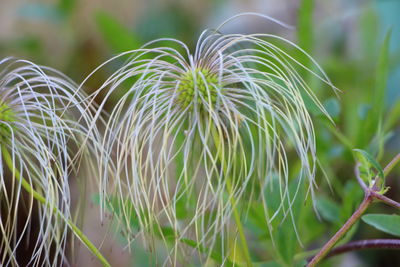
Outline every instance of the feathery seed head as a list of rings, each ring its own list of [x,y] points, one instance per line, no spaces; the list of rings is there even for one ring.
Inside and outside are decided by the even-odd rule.
[[[99,163],[103,165],[98,176],[103,209],[111,203],[119,204],[114,209],[117,218],[125,228],[126,237],[130,243],[141,232],[151,243],[155,234],[165,227],[174,231],[175,246],[167,260],[174,264],[176,253],[181,253],[182,239],[193,239],[210,253],[218,242],[223,248],[222,255],[229,255],[229,249],[222,245],[229,237],[228,225],[235,205],[249,203],[254,199],[260,200],[263,206],[266,225],[270,225],[280,211],[289,215],[294,196],[288,192],[289,181],[294,177],[308,185],[312,196],[315,184],[316,154],[314,127],[304,99],[312,102],[325,114],[329,116],[310,87],[300,74],[300,70],[308,72],[334,88],[325,74],[314,60],[292,42],[271,34],[223,34],[217,31],[207,30],[202,33],[192,54],[183,42],[171,39],[162,39],[151,42],[140,49],[124,53],[104,63],[98,69],[120,57],[131,55],[130,59],[107,79],[93,97],[104,89],[108,90],[103,106],[114,92],[123,92],[106,122],[102,153],[98,157]],[[277,180],[279,185],[280,204],[272,214],[266,202],[265,189]],[[314,64],[313,69],[305,66],[285,50],[287,46],[307,56]],[[289,158],[299,163],[299,172],[289,170]],[[132,217],[138,220],[134,227],[131,223]],[[125,81],[130,81],[130,86],[124,89]],[[172,46],[165,45],[166,40],[170,42]]]
[[[50,68],[36,65],[28,61],[7,58],[0,61],[0,163],[0,261],[6,266],[18,266],[20,252],[25,250],[28,244],[31,258],[27,265],[32,266],[58,266],[68,264],[65,253],[68,240],[69,227],[67,221],[72,220],[69,181],[71,174],[75,174],[79,164],[77,155],[73,153],[74,148],[85,147],[81,141],[86,137],[88,130],[84,123],[90,121],[89,114],[85,105],[85,96],[76,90],[77,86],[68,78],[62,74]]]

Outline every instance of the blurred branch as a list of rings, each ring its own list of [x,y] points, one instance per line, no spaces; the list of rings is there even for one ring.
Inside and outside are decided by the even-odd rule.
[[[400,249],[400,239],[371,239],[367,240],[362,240],[350,242],[344,245],[339,246],[333,249],[326,257],[332,257],[340,254],[349,252],[354,251],[366,249]]]

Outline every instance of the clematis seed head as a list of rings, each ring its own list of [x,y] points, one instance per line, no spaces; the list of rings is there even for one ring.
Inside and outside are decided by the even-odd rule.
[[[312,87],[301,75],[305,72],[310,74],[323,84],[335,89],[327,76],[315,61],[300,48],[290,41],[271,34],[225,34],[218,30],[205,30],[200,36],[193,51],[183,42],[173,39],[161,39],[150,42],[139,49],[128,51],[113,58],[98,67],[85,81],[107,65],[127,56],[131,57],[119,68],[93,93],[92,98],[106,91],[104,99],[96,116],[100,117],[103,107],[118,94],[118,99],[104,124],[104,135],[98,137],[103,146],[97,158],[100,167],[98,171],[100,200],[102,210],[117,202],[115,209],[116,219],[124,230],[124,235],[129,244],[141,236],[148,246],[156,249],[154,236],[161,237],[169,254],[165,261],[165,265],[174,265],[181,260],[177,257],[192,256],[183,240],[191,240],[206,250],[198,249],[198,257],[205,260],[216,248],[224,258],[230,256],[231,220],[235,210],[246,211],[255,200],[262,204],[265,224],[270,230],[283,212],[290,219],[292,203],[301,187],[306,187],[312,198],[316,183],[317,157],[313,120],[307,104],[312,103],[329,118],[328,113],[318,99]],[[279,204],[273,210],[267,201],[268,195],[266,189],[276,185]],[[173,250],[162,232],[163,228],[173,232],[175,245]],[[308,58],[314,65],[308,68],[294,57],[299,53]],[[289,185],[295,178],[297,182],[296,195],[289,194]],[[290,168],[289,162],[294,162],[301,167],[295,170]],[[134,226],[131,222],[132,218],[137,218]]]
[[[66,250],[71,241],[70,234],[75,231],[70,227],[73,222],[70,188],[70,182],[78,173],[81,163],[86,162],[90,166],[90,160],[83,156],[89,152],[87,143],[92,142],[87,134],[92,119],[88,111],[91,106],[86,106],[86,95],[77,89],[77,85],[63,74],[51,68],[37,65],[29,61],[10,58],[0,59],[0,210],[0,261],[2,266],[21,266],[21,257],[30,257],[27,266],[53,266],[70,265]],[[22,254],[29,251],[28,256]]]

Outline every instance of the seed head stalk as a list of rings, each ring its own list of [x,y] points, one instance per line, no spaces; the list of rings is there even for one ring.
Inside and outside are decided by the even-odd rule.
[[[336,244],[350,229],[358,220],[363,214],[367,209],[373,201],[373,197],[370,195],[366,196],[362,202],[359,207],[353,214],[339,230],[322,248],[310,262],[307,266],[310,267],[316,266],[316,264],[326,256],[329,252]]]
[[[227,190],[230,197],[230,202],[232,206],[232,210],[234,218],[237,228],[242,249],[242,251],[244,254],[247,266],[249,267],[253,266],[250,254],[248,245],[239,213],[237,209],[237,202],[235,198],[230,177],[227,173],[226,165],[224,162],[222,151],[219,149],[221,144],[220,143],[222,137],[213,126],[211,132],[213,137],[216,148],[218,151],[218,156],[225,175],[224,180],[225,178],[226,186]]]

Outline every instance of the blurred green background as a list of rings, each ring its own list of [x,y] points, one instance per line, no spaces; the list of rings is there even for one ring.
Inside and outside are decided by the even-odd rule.
[[[316,114],[316,123],[319,158],[331,183],[331,188],[323,178],[319,179],[318,209],[323,219],[312,226],[319,238],[307,243],[305,247],[298,246],[297,252],[319,247],[339,227],[361,199],[362,195],[355,182],[353,173],[354,161],[351,149],[360,148],[369,151],[384,165],[400,150],[400,0],[369,1],[365,0],[242,0],[113,0],[0,0],[0,57],[12,56],[27,59],[41,65],[46,65],[60,70],[79,83],[102,62],[121,52],[139,47],[152,39],[164,37],[180,39],[193,48],[200,33],[206,28],[215,27],[228,18],[238,13],[251,11],[266,14],[294,26],[293,31],[253,17],[242,18],[229,24],[223,31],[245,33],[273,33],[287,38],[295,42],[312,55],[327,73],[334,84],[343,91],[335,98],[331,92],[315,89],[327,109],[335,121],[335,125],[330,124]],[[400,266],[400,256],[394,251],[369,251],[348,254],[325,262],[326,266]],[[139,267],[139,253],[134,260],[121,249],[113,249],[114,245],[110,245],[107,252],[113,264],[125,264],[134,262]],[[353,234],[353,239],[389,237],[360,222]],[[391,188],[387,195],[400,202],[400,173],[398,168],[388,177],[388,184]],[[97,88],[113,70],[109,65],[109,72],[103,71],[86,85],[85,89],[89,93]],[[377,204],[371,211],[377,213],[394,213],[392,209]],[[90,264],[90,256],[82,256],[81,264]],[[385,44],[385,37],[390,35],[389,43]],[[304,226],[300,231],[311,231]],[[91,237],[96,239],[95,229]]]

